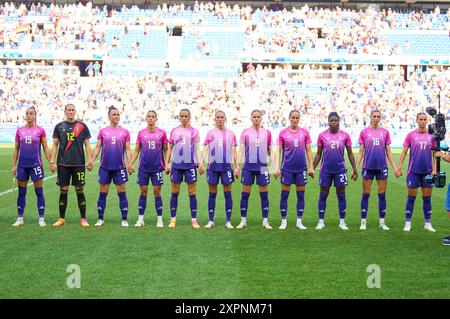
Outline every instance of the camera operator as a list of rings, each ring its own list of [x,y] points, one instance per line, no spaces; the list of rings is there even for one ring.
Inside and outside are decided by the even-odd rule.
[[[450,154],[447,153],[447,154],[440,151],[437,151],[435,154],[436,158],[440,158],[445,161],[449,163],[450,163]],[[446,207],[449,219],[450,217],[450,185],[449,183],[448,187],[446,199]],[[443,245],[450,245],[450,236],[448,236],[443,238]]]

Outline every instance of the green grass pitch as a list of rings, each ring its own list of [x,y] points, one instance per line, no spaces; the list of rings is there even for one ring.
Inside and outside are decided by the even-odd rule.
[[[129,229],[120,227],[120,214],[116,192],[111,187],[105,217],[105,226],[100,229],[94,228],[98,190],[97,177],[98,163],[92,172],[88,173],[86,191],[90,228],[82,229],[79,224],[79,214],[74,190],[70,191],[66,226],[56,229],[49,225],[58,219],[58,189],[53,178],[46,181],[44,185],[47,207],[46,214],[47,228],[38,228],[35,194],[32,187],[28,188],[24,227],[16,228],[11,226],[16,217],[16,194],[8,193],[0,196],[0,298],[346,298],[450,298],[450,249],[441,244],[441,236],[450,235],[450,222],[444,208],[446,189],[434,189],[432,223],[438,232],[432,233],[423,230],[422,201],[419,194],[416,203],[411,234],[403,232],[406,193],[405,178],[395,179],[391,170],[387,195],[388,208],[386,221],[391,230],[386,233],[378,229],[378,206],[376,193],[371,194],[368,220],[368,231],[359,231],[359,208],[361,192],[361,180],[351,181],[347,191],[347,223],[350,229],[346,232],[338,230],[338,216],[336,195],[331,191],[328,203],[324,230],[316,231],[318,190],[317,179],[309,181],[306,194],[306,207],[303,222],[309,229],[303,232],[295,228],[295,213],[296,197],[293,191],[289,199],[288,228],[284,231],[278,230],[280,219],[279,208],[280,184],[271,177],[269,218],[274,230],[262,230],[259,195],[255,186],[250,197],[248,220],[249,227],[244,230],[228,230],[223,227],[225,221],[224,202],[220,187],[217,199],[216,228],[193,230],[190,225],[189,203],[185,184],[181,189],[176,229],[157,229],[153,198],[149,196],[146,214],[146,227],[139,229],[132,227],[137,218],[137,204],[139,192],[135,174],[131,176],[127,189],[129,204]],[[11,166],[12,148],[4,147],[0,149],[0,193],[12,188]],[[198,183],[198,218],[202,227],[208,221],[207,200],[208,192],[205,177],[201,176]],[[67,267],[72,264],[79,265],[81,272],[81,288],[69,289],[66,282],[68,276]],[[380,265],[381,273],[381,289],[369,289],[367,267],[372,264]],[[233,188],[234,208],[232,222],[236,226],[240,219],[239,208],[241,185],[238,181]],[[163,187],[164,221],[167,227],[170,189],[168,176]],[[448,169],[448,164],[443,164],[443,171]],[[46,177],[51,175],[46,165]]]

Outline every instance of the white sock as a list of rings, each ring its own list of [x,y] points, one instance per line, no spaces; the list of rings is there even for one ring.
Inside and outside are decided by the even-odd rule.
[[[23,221],[23,217],[18,217],[17,221],[18,220],[19,221]]]
[[[196,218],[192,218],[192,223],[197,222],[197,219]]]
[[[411,226],[411,221],[406,221],[405,226]]]
[[[144,215],[139,215],[138,218],[139,221],[142,222],[144,221]]]
[[[366,219],[361,219],[361,224],[366,224]]]
[[[40,217],[39,220],[40,221],[44,221],[44,217]]]
[[[157,216],[157,222],[159,223],[163,222],[162,216]]]
[[[427,226],[431,226],[431,222],[425,222],[426,227]]]
[[[241,217],[241,223],[246,223],[246,217]]]
[[[385,219],[384,218],[380,218],[380,224],[384,224],[383,225],[385,224]]]
[[[342,219],[341,217],[340,222],[341,225],[345,224],[345,219]]]
[[[176,221],[176,217],[171,217],[171,221],[175,222]]]
[[[301,224],[302,223],[302,219],[301,218],[297,218],[297,223],[299,224],[300,223]]]
[[[319,219],[319,224],[324,224],[324,219]]]
[[[268,218],[263,218],[263,224],[269,223],[268,222]]]
[[[282,219],[281,222],[283,224],[287,224],[287,219]]]

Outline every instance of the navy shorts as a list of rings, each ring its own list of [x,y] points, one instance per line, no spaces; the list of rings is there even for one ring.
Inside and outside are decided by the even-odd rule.
[[[421,187],[426,188],[431,188],[434,186],[430,183],[427,183],[424,177],[430,174],[419,174],[409,173],[407,176],[407,187],[410,188],[417,188]]]
[[[331,187],[333,182],[335,187],[344,187],[348,185],[348,183],[347,174],[345,173],[336,174],[332,174],[324,172],[321,171],[319,175],[319,185],[322,187]]]
[[[307,183],[307,170],[301,171],[303,172],[292,173],[290,172],[286,172],[282,170],[281,173],[281,184],[288,185],[306,185]]]
[[[208,185],[209,184],[217,185],[219,184],[219,180],[221,181],[222,185],[226,185],[230,184],[234,182],[234,175],[232,171],[231,170],[225,171],[216,171],[208,169],[206,172],[206,177]]]
[[[197,170],[196,168],[186,169],[178,169],[172,168],[171,177],[171,181],[175,183],[179,183],[183,182],[183,178],[186,183],[192,183],[197,182]]]
[[[384,180],[388,178],[388,170],[387,168],[385,169],[376,170],[368,169],[362,169],[362,178],[366,180],[373,180],[375,177],[376,179],[377,180]]]
[[[142,171],[144,170],[139,170],[137,178],[137,183],[140,185],[149,185],[149,181],[151,180],[153,186],[159,186],[163,185],[163,172],[151,172],[153,173]]]
[[[120,185],[126,183],[128,180],[128,174],[126,170],[127,169],[115,170],[108,170],[101,167],[100,167],[98,175],[98,182],[101,184],[110,184],[112,180],[113,181],[115,185]]]
[[[44,178],[44,170],[42,165],[38,165],[40,166],[32,167],[22,167],[18,166],[17,169],[16,176],[17,180],[24,181],[28,181],[30,177],[33,182],[40,180]]]
[[[255,181],[255,177],[256,179],[256,184],[260,186],[265,186],[269,184],[270,182],[270,177],[269,172],[267,168],[263,171],[251,171],[244,168],[242,171],[242,174],[241,183],[245,185],[253,185]]]

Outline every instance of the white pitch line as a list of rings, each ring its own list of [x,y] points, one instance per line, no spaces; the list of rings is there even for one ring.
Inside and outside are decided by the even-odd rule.
[[[16,188],[6,190],[6,191],[0,193],[0,196],[2,196],[18,190],[17,186]],[[58,175],[56,174],[49,176],[44,178],[43,180],[45,181],[55,177]],[[26,185],[29,186],[33,185],[33,182],[30,182]],[[97,163],[100,161],[98,160],[93,163]]]

